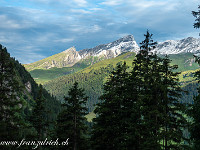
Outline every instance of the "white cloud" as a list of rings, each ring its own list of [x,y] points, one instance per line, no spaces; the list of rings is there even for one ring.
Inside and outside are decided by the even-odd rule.
[[[168,1],[159,1],[161,2],[157,1],[153,1],[142,0],[138,1],[127,1],[127,4],[131,7],[132,6],[142,9],[146,9],[151,7],[155,7],[159,6],[159,7],[163,6],[167,6],[165,5],[168,4]]]
[[[98,32],[102,29],[99,25],[95,24],[95,25],[88,26],[84,25],[85,26],[81,25],[71,25],[70,31],[74,32],[78,32],[79,34],[94,33]]]
[[[116,24],[112,22],[110,22],[106,24],[108,25],[106,26],[112,26]]]
[[[71,12],[73,13],[84,14],[88,14],[92,12],[82,9],[71,9]]]
[[[41,54],[41,52],[42,50],[36,46],[32,45],[24,45],[20,47],[16,47],[12,48],[12,52],[11,49],[8,46],[8,50],[9,52],[11,51],[11,56],[17,58],[15,59],[19,60],[20,63],[25,64],[31,63],[42,59],[46,58],[47,56]]]
[[[23,43],[25,42],[25,40],[21,34],[19,33],[13,32],[13,30],[8,31],[6,30],[0,30],[0,44],[6,44],[3,46],[13,45]]]
[[[87,1],[85,0],[73,0],[78,6],[83,7],[81,6],[86,6],[87,5]]]
[[[94,11],[100,11],[105,10],[103,8],[95,7],[94,8],[90,8],[89,10]]]
[[[42,55],[39,53],[29,52],[25,52],[22,54],[15,54],[15,55],[17,59],[18,61],[19,59],[19,62],[23,64],[27,64],[38,61],[39,60],[43,59],[49,56]],[[19,51],[18,49],[17,51]]]
[[[111,6],[116,6],[122,4],[123,1],[121,0],[109,0],[105,1],[99,4]]]
[[[66,43],[74,41],[74,38],[62,38],[64,39],[59,39],[53,41],[55,42],[59,42]]]
[[[101,29],[102,28],[98,25],[93,25],[90,29],[91,32],[99,32]]]
[[[0,19],[1,21],[0,25],[0,29],[21,29],[25,27],[25,25],[24,24],[20,24],[20,23],[13,19],[9,19],[6,15],[0,15]]]

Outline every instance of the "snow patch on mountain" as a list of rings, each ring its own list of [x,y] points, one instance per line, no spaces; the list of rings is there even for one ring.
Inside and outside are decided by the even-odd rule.
[[[155,51],[159,54],[171,54],[188,53],[192,53],[196,54],[200,53],[200,39],[195,38],[191,37],[186,38],[181,40],[168,40],[164,42],[159,43],[154,51]]]
[[[103,44],[95,47],[93,48],[88,49],[84,49],[78,52],[83,59],[89,56],[104,56],[106,58],[113,58],[119,55],[124,52],[130,52],[128,51],[135,52],[139,51],[139,47],[136,42],[133,36],[134,35],[129,35],[107,44]]]

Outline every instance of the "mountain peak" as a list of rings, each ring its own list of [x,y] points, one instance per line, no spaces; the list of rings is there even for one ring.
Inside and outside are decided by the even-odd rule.
[[[139,47],[136,42],[133,36],[134,35],[127,35],[113,42],[96,46],[96,47],[88,49],[86,49],[79,51],[80,56],[83,58],[91,56],[103,56],[105,58],[113,58],[119,55],[124,52],[130,52],[128,51],[137,52],[139,49]]]
[[[36,69],[34,68],[41,69],[49,69],[55,67],[59,68],[66,67],[70,67],[72,66],[79,61],[80,61],[81,58],[79,54],[76,50],[75,47],[72,47],[62,52],[46,58],[36,62],[26,65],[24,66],[30,71]]]
[[[123,37],[118,40],[121,40],[125,42],[130,41],[135,41],[134,36],[132,35],[127,35]]]
[[[67,53],[72,52],[76,52],[76,48],[74,46],[70,48],[60,53]]]

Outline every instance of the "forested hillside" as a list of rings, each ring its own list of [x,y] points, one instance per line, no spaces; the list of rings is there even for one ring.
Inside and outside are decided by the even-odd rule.
[[[84,88],[86,93],[89,97],[87,104],[90,113],[94,109],[94,105],[98,103],[98,97],[102,94],[103,90],[102,88],[104,84],[115,67],[117,63],[125,61],[130,68],[127,70],[131,70],[132,62],[135,57],[135,53],[129,52],[127,53],[122,54],[116,58],[104,60],[94,64],[76,73],[68,75],[63,76],[56,79],[54,79],[44,84],[44,86],[47,90],[58,98],[58,100],[63,100],[63,95],[67,95],[68,90],[73,84],[76,80],[79,83],[80,87]],[[197,65],[194,61],[193,54],[191,53],[187,53],[185,54],[180,54],[172,55],[168,56],[172,59],[171,65],[178,64],[179,66],[177,70],[178,71],[183,71],[179,76],[183,88],[187,85],[186,89],[187,88],[191,86],[196,90],[190,92],[188,96],[187,94],[186,96],[184,92],[183,100],[180,101],[190,101],[192,104],[192,100],[193,96],[192,93],[196,91],[197,85],[195,84],[189,84],[190,82],[195,80],[193,77],[193,72],[195,72],[191,70],[196,70],[198,67],[198,63]]]
[[[0,109],[0,122],[1,130],[0,134],[1,140],[16,140],[22,138],[37,138],[38,131],[36,126],[39,124],[43,124],[45,128],[41,128],[42,134],[47,134],[47,130],[52,129],[52,123],[57,119],[57,115],[60,111],[60,102],[53,96],[48,93],[41,85],[39,86],[25,69],[18,61],[11,57],[6,48],[0,45],[0,94],[1,92],[0,98],[1,102]],[[35,113],[40,111],[41,118]],[[41,100],[42,103],[37,103]]]
[[[27,105],[31,107],[30,108],[29,110],[31,110],[31,108],[34,104],[37,97],[38,97],[39,87],[39,86],[34,80],[31,76],[29,72],[16,60],[12,58],[9,59],[14,63],[14,65],[15,69],[20,83],[21,83],[21,86],[24,91],[23,99],[24,98],[26,102],[27,100]],[[42,93],[45,99],[46,99],[45,106],[46,107],[52,113],[48,116],[50,120],[55,120],[58,112],[59,112],[60,108],[60,102],[55,98],[57,97],[53,96],[50,94],[43,88],[43,93]]]

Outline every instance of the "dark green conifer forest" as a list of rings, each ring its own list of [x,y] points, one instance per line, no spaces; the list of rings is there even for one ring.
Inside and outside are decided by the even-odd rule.
[[[37,85],[31,76],[20,63],[13,58],[11,58],[6,48],[1,45],[0,46],[0,92],[0,141],[20,141],[24,138],[27,140],[41,140],[51,136],[49,131],[54,127],[52,126],[56,120],[57,116],[60,111],[60,102],[56,100],[56,98],[48,93],[41,85]],[[16,149],[17,146],[7,146],[2,144],[0,145],[1,149]],[[29,149],[30,147],[23,146],[25,147],[19,147],[22,149]]]

